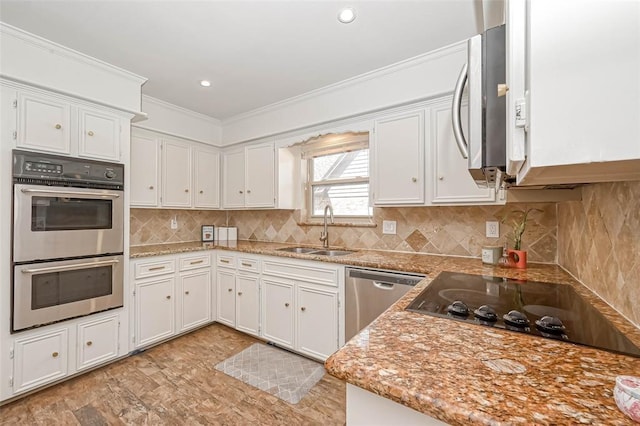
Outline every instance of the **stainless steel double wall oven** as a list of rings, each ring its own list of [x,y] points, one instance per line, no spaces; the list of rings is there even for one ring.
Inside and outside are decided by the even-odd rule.
[[[124,165],[14,150],[13,163],[12,332],[123,306],[124,190]]]

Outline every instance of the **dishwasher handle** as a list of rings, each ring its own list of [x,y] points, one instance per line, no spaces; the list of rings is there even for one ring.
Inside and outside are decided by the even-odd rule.
[[[395,284],[378,281],[373,281],[373,284],[376,288],[387,291],[393,290],[393,289],[395,286]]]
[[[365,279],[377,282],[392,284],[401,284],[414,286],[426,277],[420,274],[414,274],[398,273],[383,271],[352,268],[346,268],[346,272],[347,278],[358,278]]]

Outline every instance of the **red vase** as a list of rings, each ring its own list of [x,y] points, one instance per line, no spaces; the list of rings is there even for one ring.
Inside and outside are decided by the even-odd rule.
[[[527,259],[527,251],[508,249],[507,253],[509,258],[512,259],[515,265],[515,268],[522,269],[526,269]]]

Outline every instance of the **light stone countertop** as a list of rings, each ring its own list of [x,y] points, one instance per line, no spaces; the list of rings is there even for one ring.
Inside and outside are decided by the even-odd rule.
[[[403,310],[430,281],[428,277],[419,284],[327,360],[325,366],[329,373],[347,382],[451,424],[600,424],[615,425],[634,424],[617,407],[613,398],[613,389],[616,375],[640,375],[640,359],[567,343],[419,314]],[[441,270],[574,285],[577,292],[594,305],[632,341],[640,347],[640,330],[557,265],[530,264],[526,270],[505,269],[483,265],[479,259],[369,250],[362,250],[346,256],[334,257],[295,254],[276,250],[292,244],[245,241],[220,245],[196,242],[132,247],[130,255],[134,258],[212,249],[219,249],[320,261],[366,267],[424,273],[433,279]]]

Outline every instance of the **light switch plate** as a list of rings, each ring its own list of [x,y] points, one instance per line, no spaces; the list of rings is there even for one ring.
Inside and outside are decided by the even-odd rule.
[[[395,235],[396,233],[396,221],[383,221],[383,226],[382,233],[385,234],[390,234]]]
[[[497,221],[486,221],[486,237],[489,238],[499,238],[499,222]]]

